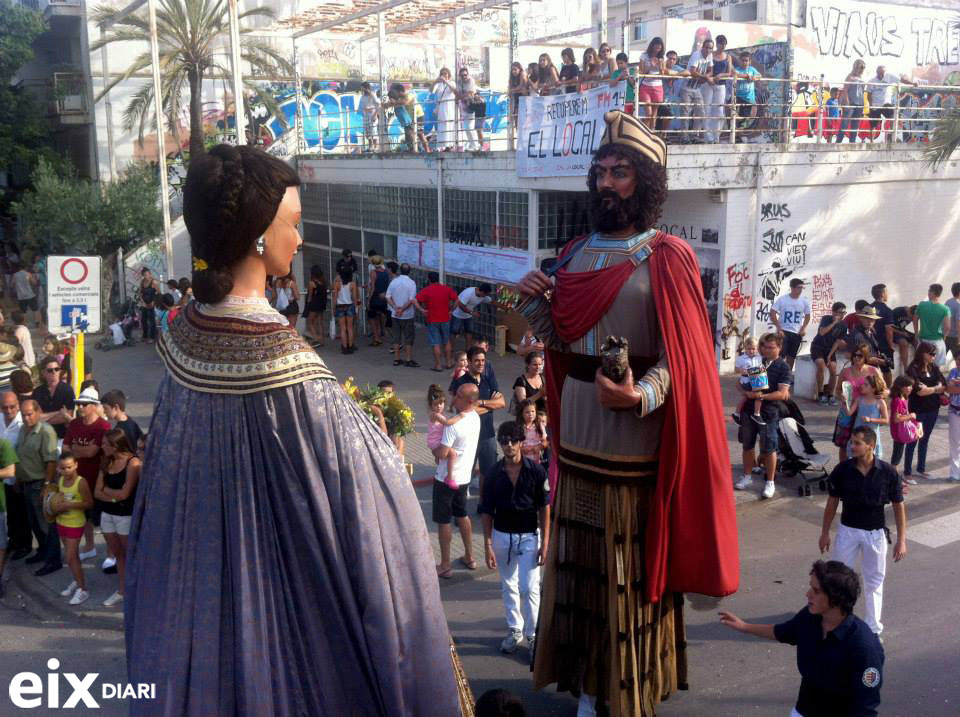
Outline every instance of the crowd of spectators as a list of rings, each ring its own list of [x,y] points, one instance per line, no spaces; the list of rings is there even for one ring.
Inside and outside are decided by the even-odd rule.
[[[772,82],[783,82],[781,78],[763,77],[750,50],[729,50],[726,36],[705,39],[683,62],[676,51],[667,49],[661,37],[654,37],[634,59],[625,52],[617,52],[606,42],[578,53],[568,47],[561,51],[558,64],[548,51],[540,54],[534,63],[512,62],[507,80],[509,113],[513,127],[517,124],[521,97],[555,95],[585,91],[626,81],[624,110],[639,117],[671,143],[770,142],[788,127],[776,119],[793,113],[792,107],[774,105],[791,100],[774,99]],[[386,138],[377,136],[381,110],[392,109],[403,132],[402,143],[391,146],[414,152],[490,149],[484,126],[490,94],[482,92],[477,80],[465,65],[454,72],[443,66],[419,101],[413,89],[400,83],[391,83],[382,101],[370,83],[362,83],[358,110],[363,116],[364,150],[373,152]],[[843,82],[833,85],[799,81],[793,85],[795,95],[811,95],[816,107],[791,118],[790,131],[810,136],[821,132],[824,142],[892,141],[898,136],[909,137],[904,127],[893,128],[894,108],[908,97],[898,94],[898,87],[918,85],[907,77],[890,73],[884,65],[877,66],[875,76],[865,77],[866,63],[858,58]],[[434,105],[434,124],[429,134],[425,132],[423,103]],[[779,92],[775,97],[788,97],[788,92]]]
[[[871,300],[856,300],[854,313],[848,314],[844,302],[834,302],[828,315],[813,318],[809,300],[803,295],[804,281],[795,278],[790,284],[790,292],[775,300],[770,318],[776,330],[763,336],[758,343],[762,359],[757,360],[755,344],[744,341],[744,353],[737,360],[744,400],[733,417],[740,425],[744,472],[736,487],[742,490],[751,486],[756,444],[760,439],[760,455],[766,477],[764,497],[773,496],[780,436],[779,423],[789,412],[783,404],[791,398],[794,383],[792,371],[811,325],[816,326],[810,344],[810,357],[815,367],[816,402],[838,408],[832,439],[840,462],[849,459],[852,435],[863,426],[877,434],[872,441],[873,454],[898,469],[903,459],[903,481],[916,485],[916,477],[932,478],[926,467],[928,445],[943,410],[947,411],[949,457],[948,481],[960,481],[960,282],[952,283],[949,300],[943,301],[944,287],[940,284],[930,284],[926,299],[916,304],[891,307],[888,289],[883,283],[871,287]],[[892,450],[887,452],[880,428],[889,431]]]

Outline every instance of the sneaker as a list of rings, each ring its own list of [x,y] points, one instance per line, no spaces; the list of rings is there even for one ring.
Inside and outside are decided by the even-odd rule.
[[[69,601],[69,605],[79,605],[89,599],[89,592],[86,591],[78,587],[73,596]]]
[[[411,368],[416,368],[420,367],[420,364],[414,360],[409,360],[411,361],[406,361],[404,365]]]
[[[829,397],[825,394],[821,394],[818,400],[819,404],[823,405],[827,405],[829,401]]]
[[[955,476],[951,475],[948,479],[949,481],[960,482],[960,476]]]
[[[75,591],[78,586],[76,581],[74,580],[59,594],[63,597],[70,597]]]
[[[831,395],[828,399],[828,405],[832,407],[836,407],[838,405],[838,401],[836,397],[837,396]]]
[[[735,484],[735,490],[745,490],[751,487],[754,479],[752,475],[744,475]]]
[[[731,414],[732,421],[738,425],[741,425],[741,419],[738,413],[735,412]]]
[[[107,607],[112,607],[117,604],[123,601],[124,596],[117,591],[116,591],[102,603]]]
[[[108,555],[102,563],[101,568],[104,572],[110,568],[116,566],[116,558]]]
[[[97,553],[95,548],[89,551],[79,553],[79,558],[82,562],[84,560],[96,558]]]
[[[501,653],[510,654],[515,652],[519,643],[522,639],[522,633],[520,630],[510,629],[507,635],[501,643],[500,648]]]
[[[759,475],[764,473],[766,469],[762,466],[755,466],[752,470],[753,475],[754,474],[758,474]]]
[[[768,479],[765,483],[762,493],[762,498],[768,499],[774,497],[775,493],[775,485],[774,481],[769,481]]]
[[[914,485],[918,485],[918,481],[908,476],[903,478],[903,482],[907,484],[912,486]]]
[[[758,425],[763,426],[767,425],[761,416],[756,414],[751,414],[751,420]]]

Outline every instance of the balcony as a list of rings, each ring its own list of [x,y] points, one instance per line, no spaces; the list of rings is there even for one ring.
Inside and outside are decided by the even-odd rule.
[[[63,124],[86,124],[90,122],[89,108],[87,100],[86,83],[82,74],[75,72],[54,72],[52,80],[52,103],[53,112]]]
[[[83,11],[81,0],[40,0],[34,4],[44,15],[48,20],[52,17],[82,17]]]

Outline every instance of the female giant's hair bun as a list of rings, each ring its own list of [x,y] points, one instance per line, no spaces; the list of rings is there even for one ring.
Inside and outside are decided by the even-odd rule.
[[[287,188],[301,184],[296,171],[288,164],[252,147],[221,144],[191,160],[183,194],[184,220],[191,239],[192,256],[206,263],[207,268],[193,271],[192,286],[195,298],[203,303],[216,303],[224,299],[234,285],[233,267],[248,254],[257,238],[263,235],[273,220]]]

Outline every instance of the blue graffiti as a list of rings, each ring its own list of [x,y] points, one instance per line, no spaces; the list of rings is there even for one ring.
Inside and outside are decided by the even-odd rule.
[[[346,146],[359,146],[363,140],[363,118],[359,111],[360,92],[341,93],[331,90],[320,90],[308,99],[304,97],[302,115],[304,138],[307,146],[325,152],[336,152]],[[481,90],[480,94],[486,102],[486,116],[483,122],[484,135],[489,138],[505,138],[508,128],[508,96],[502,93]],[[274,140],[295,126],[296,99],[292,89],[276,87],[270,90],[278,104],[277,113],[262,123]],[[429,135],[436,127],[436,103],[431,93],[425,89],[411,89],[423,111],[422,125],[425,133]],[[393,143],[403,140],[403,130],[392,111],[388,110],[386,134]],[[286,120],[284,124],[277,115]]]

